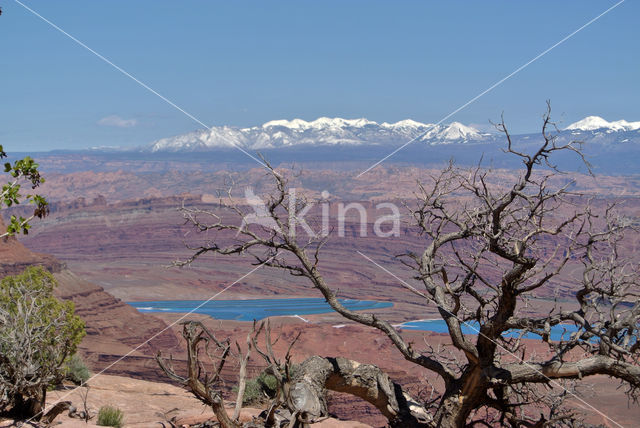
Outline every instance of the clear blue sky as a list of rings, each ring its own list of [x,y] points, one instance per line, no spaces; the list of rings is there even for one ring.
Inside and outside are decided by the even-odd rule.
[[[209,125],[254,126],[273,119],[314,119],[321,116],[362,117],[381,122],[409,118],[425,122],[435,122],[614,4],[610,1],[500,1],[448,2],[314,1],[245,2],[227,1],[78,1],[22,0],[32,8]],[[11,0],[0,0],[0,144],[13,152],[85,148],[93,146],[133,146],[199,128],[197,124],[61,34]],[[640,25],[640,2],[629,0],[452,118],[467,124],[484,124],[504,113],[514,132],[537,131],[546,98],[552,100],[556,118],[567,124],[593,113],[609,120],[640,120]]]

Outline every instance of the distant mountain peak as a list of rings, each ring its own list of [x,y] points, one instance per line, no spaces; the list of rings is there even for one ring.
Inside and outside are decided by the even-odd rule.
[[[481,137],[481,133],[476,129],[472,127],[464,125],[458,122],[452,122],[443,132],[447,139],[454,139],[452,140],[461,139],[467,140],[469,139],[473,139]]]
[[[564,129],[568,130],[591,131],[602,129],[610,131],[631,131],[640,129],[640,121],[636,122],[628,122],[625,120],[614,121],[610,122],[598,116],[589,116],[581,120],[571,124]]]
[[[301,119],[285,120],[275,120],[264,123],[261,127],[265,129],[275,127],[282,127],[292,129],[305,129],[335,127],[335,128],[356,127],[361,127],[369,125],[378,125],[376,122],[370,121],[364,118],[352,119],[322,117],[310,122]]]
[[[390,128],[426,128],[434,125],[418,122],[411,119],[406,119],[393,123],[384,122],[380,125],[383,127]]]
[[[209,130],[201,130],[155,141],[149,147],[151,151],[189,151],[238,146],[248,149],[263,149],[304,145],[392,145],[401,144],[419,137],[430,144],[438,144],[467,141],[477,139],[483,139],[486,134],[482,134],[474,128],[455,122],[449,125],[441,125],[425,124],[409,119],[402,120],[394,123],[379,123],[363,118],[352,119],[321,117],[312,121],[297,118],[290,120],[273,120],[258,126],[240,129],[226,126],[214,127]]]
[[[451,124],[434,126],[420,139],[424,141],[428,141],[432,144],[435,142],[449,143],[454,142],[466,142],[472,140],[478,140],[482,139],[488,135],[482,133],[478,130],[472,127],[464,125],[458,122],[452,122]]]
[[[299,128],[309,128],[309,122],[297,118],[290,121],[288,120],[274,120],[267,122],[262,125],[262,128],[278,127]]]

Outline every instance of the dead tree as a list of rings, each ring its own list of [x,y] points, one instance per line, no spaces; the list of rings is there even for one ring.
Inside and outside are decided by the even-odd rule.
[[[391,419],[398,419],[400,414],[405,426],[420,426],[413,423],[406,425],[408,421],[429,421],[429,415],[380,369],[374,365],[364,364],[343,358],[326,358],[312,355],[297,367],[296,374],[292,374],[291,350],[297,340],[297,335],[290,343],[284,358],[278,359],[273,349],[277,340],[273,341],[269,321],[254,324],[253,329],[248,333],[245,350],[236,343],[236,353],[231,352],[230,340],[219,341],[201,322],[189,321],[182,324],[187,348],[187,376],[179,375],[174,368],[172,359],[167,360],[159,353],[155,359],[167,376],[185,386],[201,401],[212,408],[221,427],[226,428],[275,427],[285,426],[290,428],[305,427],[328,417],[328,408],[324,397],[326,390],[349,393],[364,399],[378,408],[382,414]],[[239,421],[244,396],[247,374],[247,364],[254,349],[267,365],[264,371],[276,379],[277,391],[260,417],[241,425]],[[221,373],[230,358],[236,359],[239,364],[237,396],[233,416],[229,418],[223,398]],[[264,347],[259,346],[258,339],[264,331]]]
[[[327,238],[302,238],[296,234],[296,217],[308,207],[307,199],[291,200],[285,175],[268,166],[276,187],[265,202],[267,220],[251,227],[236,222],[252,213],[231,198],[212,211],[181,207],[185,220],[200,232],[206,233],[207,242],[192,248],[194,255],[176,265],[187,265],[208,252],[221,255],[252,254],[255,264],[284,270],[297,277],[305,278],[318,290],[334,310],[347,319],[378,329],[388,337],[406,360],[438,374],[445,386],[438,399],[429,405],[416,403],[383,373],[373,368],[369,375],[341,384],[357,366],[343,359],[308,359],[302,383],[294,383],[290,392],[292,410],[315,417],[326,414],[323,395],[326,388],[346,391],[374,402],[394,427],[418,426],[458,427],[493,419],[506,426],[574,426],[575,416],[557,406],[562,400],[546,401],[547,387],[569,392],[567,383],[600,373],[622,381],[630,398],[635,398],[640,382],[638,319],[640,315],[638,271],[619,249],[632,225],[610,205],[599,212],[567,189],[572,183],[557,187],[552,181],[561,174],[552,162],[556,153],[571,152],[584,160],[578,143],[557,144],[548,108],[543,121],[540,144],[529,154],[515,147],[503,120],[497,127],[506,137],[506,153],[520,160],[522,166],[514,180],[506,184],[492,181],[492,171],[481,168],[463,169],[450,165],[428,183],[419,183],[415,201],[407,203],[416,230],[424,239],[423,250],[398,256],[411,275],[403,285],[424,300],[425,305],[434,305],[447,326],[452,345],[462,360],[454,364],[431,350],[420,351],[409,345],[391,323],[373,314],[352,311],[342,304],[323,275],[321,251]],[[529,303],[539,292],[555,287],[556,281],[569,267],[580,274],[571,278],[575,303],[555,306],[545,313],[533,312]],[[529,333],[537,334],[548,347],[549,357],[528,353],[522,338]],[[572,328],[558,340],[551,338],[552,329],[565,325]],[[477,335],[463,334],[464,324],[477,328]],[[235,242],[227,244],[229,234],[235,234]],[[515,328],[520,334],[516,336],[507,333]],[[219,214],[227,210],[231,218]]]
[[[279,408],[287,409],[288,395],[288,385],[291,381],[290,372],[290,352],[298,337],[291,342],[283,361],[279,360],[274,353],[269,321],[254,324],[246,339],[246,345],[244,349],[236,342],[236,353],[232,352],[232,346],[229,339],[221,341],[201,322],[189,321],[183,323],[183,334],[187,348],[187,377],[178,374],[173,366],[173,359],[167,360],[159,353],[156,358],[160,367],[169,378],[185,386],[201,401],[212,408],[221,427],[226,428],[279,427],[281,422],[286,422],[291,428],[304,426],[307,421],[287,411],[284,418],[276,414]],[[266,372],[274,376],[277,383],[277,391],[268,408],[261,417],[246,423],[238,422],[243,404],[247,375],[247,366],[254,349],[266,363]],[[236,359],[239,365],[237,395],[233,416],[229,416],[226,410],[222,392],[222,382],[221,373],[230,358]],[[264,332],[265,350],[261,349],[258,343],[258,338]]]
[[[237,421],[230,418],[226,411],[221,391],[218,384],[221,380],[220,375],[231,350],[231,345],[229,341],[220,341],[207,329],[201,323],[193,321],[183,323],[183,336],[187,345],[187,377],[181,376],[174,370],[172,360],[166,361],[159,352],[156,359],[161,368],[169,378],[189,388],[192,393],[201,401],[212,408],[222,428],[236,428],[241,426]],[[208,361],[202,361],[201,356],[203,352],[207,357]]]

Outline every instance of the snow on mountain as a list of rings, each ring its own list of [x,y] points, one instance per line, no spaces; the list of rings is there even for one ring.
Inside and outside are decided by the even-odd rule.
[[[379,125],[383,128],[394,130],[402,130],[406,131],[413,130],[424,130],[435,125],[431,124],[427,124],[415,121],[410,119],[405,119],[407,120],[402,120],[395,123],[390,123],[384,122]]]
[[[269,121],[260,126],[242,129],[224,126],[192,132],[155,141],[148,147],[152,151],[189,151],[238,146],[248,149],[262,149],[304,145],[330,145],[401,144],[417,138],[430,144],[439,144],[483,139],[486,135],[473,128],[455,122],[449,125],[440,125],[426,124],[408,119],[393,123],[385,122],[381,124],[363,118],[357,119],[350,119],[322,117],[310,122],[301,119]]]
[[[309,122],[305,121],[301,119],[295,119],[291,121],[285,120],[275,120],[267,122],[262,125],[262,128],[280,127],[285,127],[293,129],[305,129],[309,128]]]
[[[631,131],[640,129],[640,121],[636,122],[628,122],[625,120],[621,120],[609,122],[598,116],[589,116],[579,121],[571,124],[565,128],[565,130],[592,131],[602,129],[608,132],[627,131]]]
[[[362,118],[351,119],[321,117],[312,121],[306,121],[298,118],[291,120],[275,120],[267,122],[262,125],[248,128],[238,128],[226,126],[214,127],[208,130],[201,130],[158,140],[147,146],[147,150],[155,151],[195,151],[219,148],[241,147],[250,150],[257,150],[298,146],[324,146],[399,145],[414,140],[431,145],[476,142],[486,142],[496,137],[458,122],[453,122],[447,125],[423,123],[408,119],[392,123],[379,123]],[[622,120],[610,122],[598,116],[589,116],[566,127],[561,138],[578,138],[583,141],[591,141],[610,144],[616,142],[637,141],[636,131],[640,130],[640,122],[629,122]],[[626,135],[633,131],[633,135]]]
[[[428,140],[435,144],[440,141],[449,143],[458,141],[461,142],[472,140],[482,139],[487,134],[481,134],[477,129],[466,126],[458,122],[454,122],[447,126],[435,126],[424,135],[421,140]]]
[[[209,130],[200,130],[172,137],[165,138],[155,141],[151,146],[151,151],[201,150],[209,148],[228,147],[245,144],[244,137],[242,130],[226,127],[214,127]]]

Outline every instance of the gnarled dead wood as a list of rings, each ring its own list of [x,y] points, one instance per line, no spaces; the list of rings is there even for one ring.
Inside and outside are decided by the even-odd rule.
[[[230,351],[230,342],[222,342],[218,340],[199,322],[190,321],[183,324],[183,336],[187,343],[187,369],[188,373],[186,378],[177,374],[173,368],[171,360],[167,363],[160,353],[156,357],[158,364],[168,377],[188,387],[197,398],[212,408],[222,428],[239,428],[243,426],[228,416],[220,390],[215,388],[215,384],[220,378],[220,374]],[[208,373],[200,360],[200,352],[205,352],[215,367],[213,373]],[[215,349],[210,350],[210,346]]]
[[[375,365],[364,364],[344,358],[328,358],[317,356],[313,356],[304,361],[299,367],[299,372],[291,383],[289,393],[289,407],[309,420],[327,416],[326,390],[330,390],[354,395],[372,404],[388,419],[391,426],[396,427],[417,427],[430,426],[431,418],[425,409],[402,390],[401,386],[392,381],[388,375]]]

